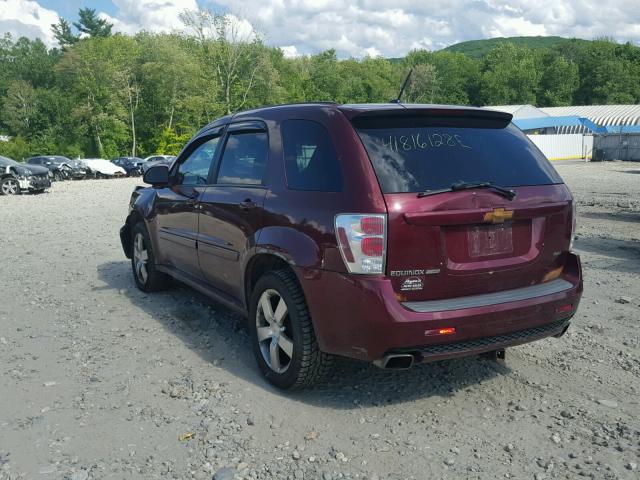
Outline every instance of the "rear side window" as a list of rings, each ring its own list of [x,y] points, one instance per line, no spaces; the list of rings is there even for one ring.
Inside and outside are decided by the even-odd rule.
[[[296,190],[321,191],[335,192],[342,191],[343,185],[342,174],[333,143],[326,129],[318,123],[306,120],[286,120],[281,126],[285,166],[288,188]]]
[[[354,120],[354,124],[371,160],[384,193],[417,192],[450,188],[452,184],[460,181],[469,182],[491,182],[501,186],[511,187],[563,183],[549,162],[526,137],[521,131],[511,124],[505,126],[481,120],[448,119],[423,117],[377,119],[373,122]]]
[[[265,176],[268,153],[268,138],[266,132],[249,132],[245,133],[233,133],[229,135],[221,161],[218,175],[217,184],[224,184],[261,185]]]

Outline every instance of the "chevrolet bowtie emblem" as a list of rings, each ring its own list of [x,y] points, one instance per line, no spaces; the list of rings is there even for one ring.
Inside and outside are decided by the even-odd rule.
[[[502,223],[507,220],[511,220],[513,217],[513,211],[509,210],[505,210],[504,208],[497,208],[492,211],[485,213],[484,217],[484,221],[496,224],[497,223]]]

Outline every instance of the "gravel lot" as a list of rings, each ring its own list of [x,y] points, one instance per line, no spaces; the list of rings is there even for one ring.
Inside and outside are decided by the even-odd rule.
[[[585,285],[583,301],[567,336],[508,350],[505,365],[474,358],[419,366],[406,372],[385,372],[361,363],[342,361],[331,382],[311,391],[285,395],[266,384],[259,375],[248,345],[247,331],[233,314],[185,287],[149,296],[136,290],[119,242],[118,230],[125,217],[129,195],[137,179],[56,183],[49,194],[0,198],[0,242],[3,259],[0,278],[0,479],[59,479],[212,478],[233,478],[266,479],[373,479],[492,478],[544,479],[577,477],[639,479],[640,454],[640,164],[620,163],[594,164],[572,163],[556,165],[578,199],[580,217],[577,247],[583,258]]]

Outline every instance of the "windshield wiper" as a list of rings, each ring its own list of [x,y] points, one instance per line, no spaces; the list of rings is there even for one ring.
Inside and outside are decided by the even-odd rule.
[[[516,192],[510,189],[488,182],[468,182],[460,181],[452,184],[449,188],[434,190],[428,190],[418,193],[416,197],[420,198],[447,192],[452,192],[473,189],[490,189],[511,201],[516,197]]]

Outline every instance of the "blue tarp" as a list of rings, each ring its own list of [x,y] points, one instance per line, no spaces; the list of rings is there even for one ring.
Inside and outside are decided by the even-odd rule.
[[[607,133],[613,134],[626,133],[640,133],[640,125],[623,125],[621,126],[610,126],[600,127],[605,129]]]
[[[595,132],[600,132],[601,130],[604,134],[603,127],[598,126],[587,118],[575,116],[548,116],[544,117],[527,118],[515,119],[512,122],[522,130],[532,130],[536,129],[566,126],[583,126]]]
[[[640,133],[640,125],[598,126],[587,118],[575,116],[547,116],[543,117],[514,119],[513,123],[522,130],[533,130],[537,129],[567,126],[583,126],[595,133]]]

